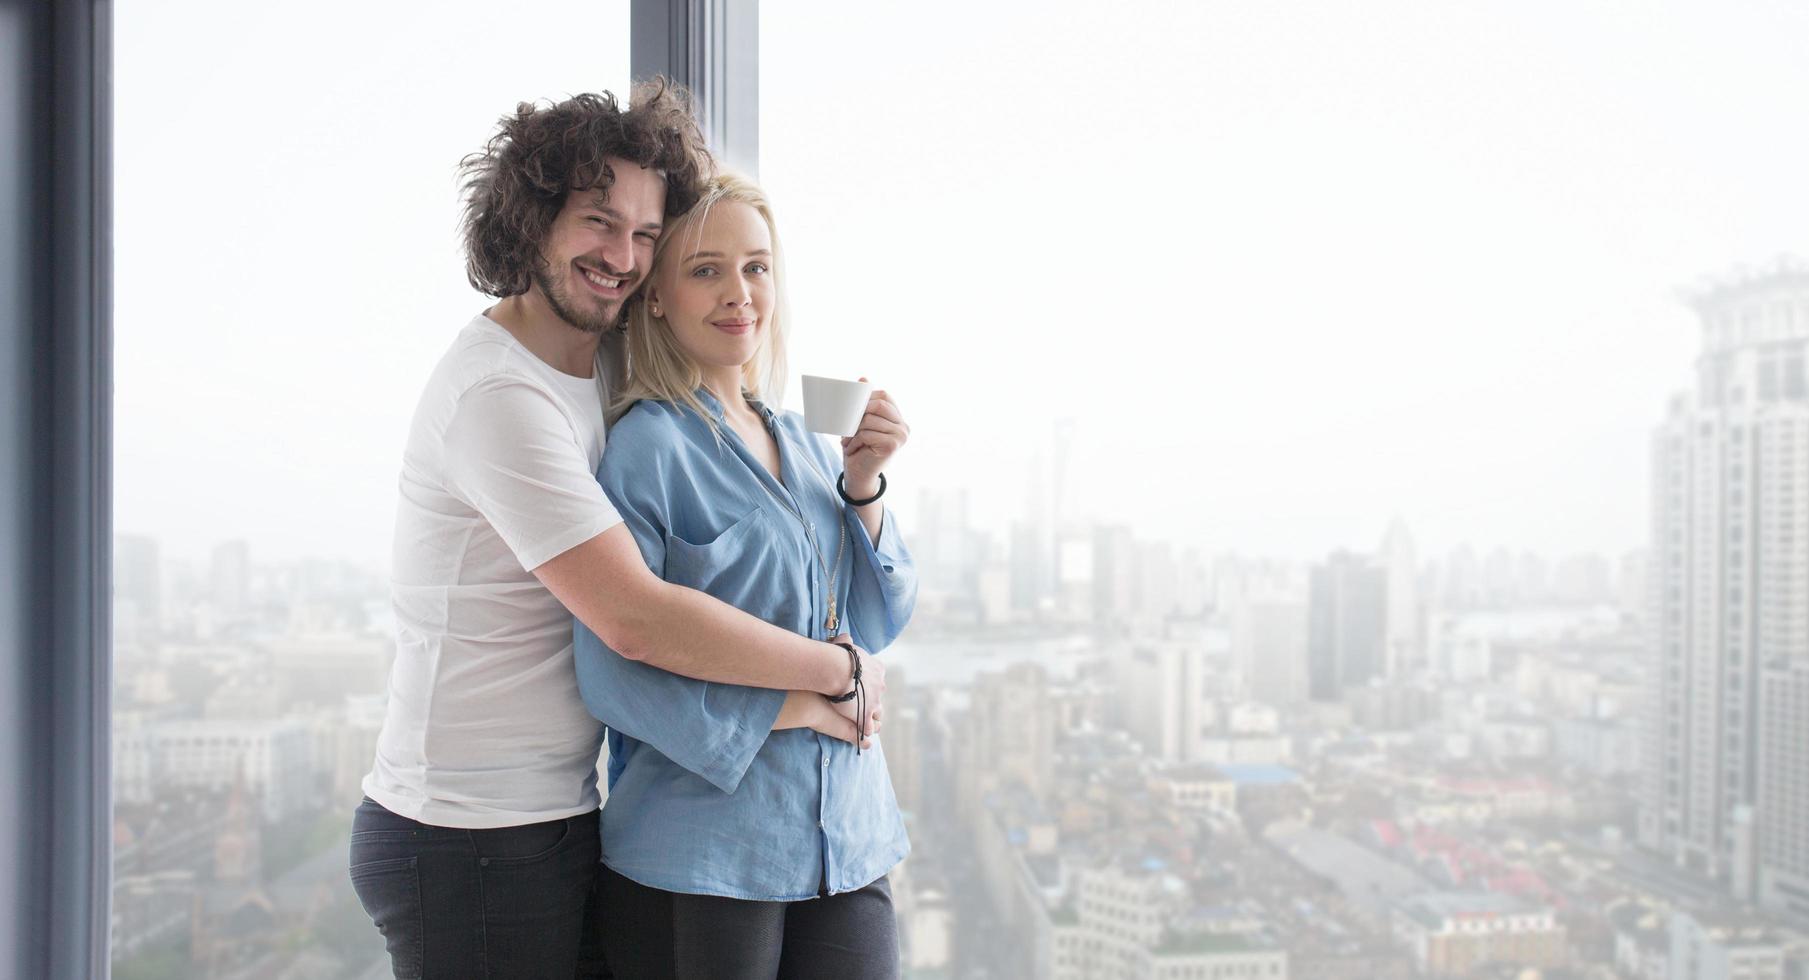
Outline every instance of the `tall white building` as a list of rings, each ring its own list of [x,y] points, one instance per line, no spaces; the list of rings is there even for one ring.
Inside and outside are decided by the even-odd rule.
[[[1149,638],[1132,642],[1120,664],[1118,685],[1123,725],[1150,755],[1171,762],[1191,761],[1193,748],[1208,724],[1210,707],[1206,695],[1207,656],[1203,644],[1192,639]]]
[[[1731,916],[1694,915],[1679,910],[1672,915],[1669,934],[1669,980],[1783,980],[1788,975],[1785,952],[1779,938],[1761,925]]]
[[[1387,677],[1397,677],[1422,665],[1423,659],[1420,602],[1418,592],[1418,565],[1415,547],[1405,523],[1398,517],[1391,522],[1382,541],[1380,559],[1386,573],[1386,596],[1383,673]]]
[[[237,783],[260,798],[265,819],[275,822],[307,805],[313,789],[311,747],[306,729],[291,720],[268,721],[175,721],[151,725],[147,731],[149,757],[145,764],[162,786],[201,788],[216,791],[229,790]]]
[[[1809,911],[1809,374],[1809,270],[1784,267],[1700,292],[1691,300],[1704,328],[1696,391],[1677,397],[1653,441],[1651,559],[1648,573],[1653,615],[1640,839],[1684,867],[1722,881],[1736,897]]]

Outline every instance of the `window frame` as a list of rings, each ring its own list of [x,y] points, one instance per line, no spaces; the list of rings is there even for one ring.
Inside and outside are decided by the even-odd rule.
[[[11,472],[5,482],[4,555],[17,586],[6,595],[0,617],[12,650],[0,672],[0,707],[6,748],[0,770],[17,791],[0,812],[0,903],[0,961],[7,975],[75,979],[107,976],[111,871],[111,479],[112,445],[111,210],[111,4],[106,0],[10,0],[0,8],[0,63],[18,74],[0,111],[9,150],[0,160],[0,198],[15,219],[0,223],[0,294],[7,296],[7,343],[1,356],[11,406],[0,455]]]

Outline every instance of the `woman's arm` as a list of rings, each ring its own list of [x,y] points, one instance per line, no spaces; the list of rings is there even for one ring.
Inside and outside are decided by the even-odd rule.
[[[847,519],[856,526],[850,528],[855,545],[845,620],[854,643],[862,650],[882,651],[901,635],[913,614],[918,585],[914,562],[897,529],[896,515],[884,514],[880,535],[874,541],[858,533],[863,520],[851,510]]]
[[[878,652],[891,644],[902,632],[913,614],[918,582],[914,562],[899,531],[895,514],[888,512],[882,501],[861,507],[843,506],[853,552],[848,597],[843,617],[853,641],[860,649]],[[843,476],[852,497],[854,481],[842,468],[844,459],[838,459],[826,438],[804,434],[808,450],[829,473]],[[871,454],[881,463],[890,458],[890,452]]]
[[[783,690],[797,689],[837,695],[848,688],[850,672],[846,653],[835,645],[810,639],[772,625],[701,592],[666,582],[654,575],[625,522],[534,568],[534,573],[574,616],[621,656],[659,669],[715,682]]]
[[[885,465],[908,440],[910,429],[890,394],[882,389],[871,392],[868,406],[856,434],[841,440],[845,485],[849,499],[863,500],[878,496],[881,492],[880,476]],[[884,506],[876,502],[853,508],[872,543],[881,538]]]

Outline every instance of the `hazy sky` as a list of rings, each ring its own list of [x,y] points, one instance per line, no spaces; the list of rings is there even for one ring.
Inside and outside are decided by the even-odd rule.
[[[1782,2],[1693,5],[1534,3],[836,4],[767,2],[762,7],[762,178],[774,195],[789,257],[796,371],[871,376],[893,389],[916,429],[893,478],[906,514],[918,486],[967,486],[989,527],[1023,510],[1027,464],[1062,416],[1076,421],[1075,509],[1210,547],[1304,558],[1338,545],[1372,548],[1391,515],[1405,516],[1426,553],[1467,541],[1557,552],[1638,546],[1645,536],[1646,440],[1670,393],[1688,383],[1697,332],[1678,287],[1809,250],[1809,11]],[[259,556],[387,557],[400,446],[419,385],[458,327],[485,303],[465,285],[455,239],[455,165],[515,100],[621,85],[627,75],[626,3],[511,4],[523,28],[505,30],[494,4],[309,4],[277,8],[184,2],[117,6],[118,527],[197,555],[224,537],[248,537]]]

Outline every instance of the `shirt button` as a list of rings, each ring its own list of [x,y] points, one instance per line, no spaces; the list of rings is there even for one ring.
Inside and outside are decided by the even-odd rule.
[[[830,759],[827,755],[822,758],[822,764],[824,767],[828,767],[830,763]]]
[[[821,830],[825,825],[823,820],[819,819],[818,826]]]

